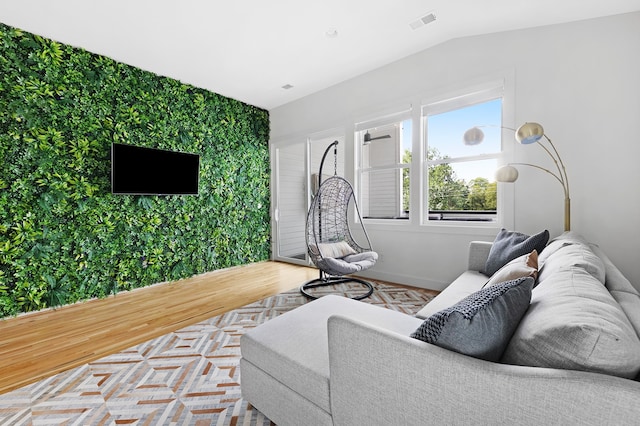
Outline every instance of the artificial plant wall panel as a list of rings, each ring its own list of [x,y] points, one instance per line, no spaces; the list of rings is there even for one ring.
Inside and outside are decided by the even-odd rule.
[[[261,109],[117,62],[116,61],[0,24],[0,314],[4,316],[106,295],[119,291],[187,277],[200,273],[269,258],[269,206],[268,113]],[[200,154],[200,188],[198,196],[136,196],[111,194],[110,171],[110,148],[114,142]]]

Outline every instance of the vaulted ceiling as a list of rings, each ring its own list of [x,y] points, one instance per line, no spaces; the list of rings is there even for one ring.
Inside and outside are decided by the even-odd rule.
[[[640,0],[273,0],[110,0],[98,1],[76,0],[0,0],[0,22],[72,45],[266,109],[271,109],[451,39],[468,36],[586,19],[640,10]]]

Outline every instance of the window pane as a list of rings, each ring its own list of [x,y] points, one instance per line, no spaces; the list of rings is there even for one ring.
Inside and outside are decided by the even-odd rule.
[[[481,221],[495,221],[497,216],[497,184],[494,177],[498,157],[501,151],[501,136],[502,98],[460,107],[461,103],[459,98],[451,101],[451,110],[426,116],[427,183],[428,193],[426,210],[428,220]],[[465,141],[465,131],[478,127],[482,136],[470,141]]]
[[[361,198],[362,202],[360,205],[361,215],[365,218],[391,219],[408,218],[409,202],[409,169],[397,168],[392,169],[373,171],[369,171],[361,173]]]
[[[361,144],[360,200],[359,207],[363,218],[392,219],[408,219],[410,200],[409,187],[412,139],[412,119],[408,119],[360,131],[358,135]]]
[[[306,179],[305,156],[305,147],[303,143],[279,147],[276,151],[277,160],[276,181],[278,194],[277,201],[277,206],[279,213],[279,219],[276,223],[277,241],[276,256],[280,258],[286,258],[304,260],[307,249],[305,239],[305,221],[307,210],[305,183]]]
[[[344,137],[340,136],[338,138],[337,136],[319,139],[310,139],[310,173],[315,174],[319,173],[319,169],[322,158],[327,148],[336,140],[339,142],[337,146],[329,151],[325,160],[323,171],[324,179],[329,176],[336,174],[339,176],[344,176],[344,168],[345,148]],[[337,149],[337,162],[335,157],[334,149]]]
[[[400,151],[399,147],[400,137],[400,133],[396,124],[383,126],[373,129],[366,130],[362,135],[362,164],[363,168],[372,168],[395,165],[400,162]]]
[[[407,164],[411,164],[412,140],[412,120],[408,119],[401,123],[401,134],[400,132],[401,140],[401,145],[402,154],[400,160],[401,163]]]
[[[429,147],[436,150],[441,158],[455,158],[494,153],[499,153],[501,149],[501,98],[490,101],[438,114],[428,116],[427,137]],[[463,136],[467,130],[478,125],[484,134],[484,139],[481,143],[474,145],[464,145]]]
[[[497,185],[493,176],[498,162],[494,159],[488,160],[455,163],[446,163],[429,166],[429,220],[491,220],[495,217],[497,197]],[[462,211],[466,214],[458,214]]]

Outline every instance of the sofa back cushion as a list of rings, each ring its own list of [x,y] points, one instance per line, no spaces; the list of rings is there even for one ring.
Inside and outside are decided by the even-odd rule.
[[[602,283],[592,272],[597,268],[579,266],[584,259],[591,259],[591,255],[582,251],[590,251],[589,247],[581,244],[575,244],[560,249],[547,259],[539,276],[539,284],[533,291],[529,309],[521,321],[503,355],[502,361],[511,364],[589,371],[634,379],[640,370],[640,339],[622,309]],[[563,266],[555,266],[547,270],[543,269],[556,261],[555,256],[562,255],[563,250],[570,247],[572,254]]]
[[[639,337],[640,337],[640,293],[629,281],[598,246],[590,245],[591,248],[603,262],[606,270],[606,278],[605,285],[614,299],[616,300],[630,321]]]
[[[559,270],[573,268],[578,268],[583,270],[590,274],[604,285],[606,277],[605,268],[602,259],[593,252],[587,242],[581,237],[570,232],[561,235],[550,242],[538,258],[539,272],[539,281],[543,282],[547,276],[551,276]]]

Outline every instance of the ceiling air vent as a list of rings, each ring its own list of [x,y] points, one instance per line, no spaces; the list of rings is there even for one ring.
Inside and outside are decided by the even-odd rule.
[[[409,24],[412,29],[415,30],[419,28],[436,20],[436,15],[432,12],[430,12]]]

